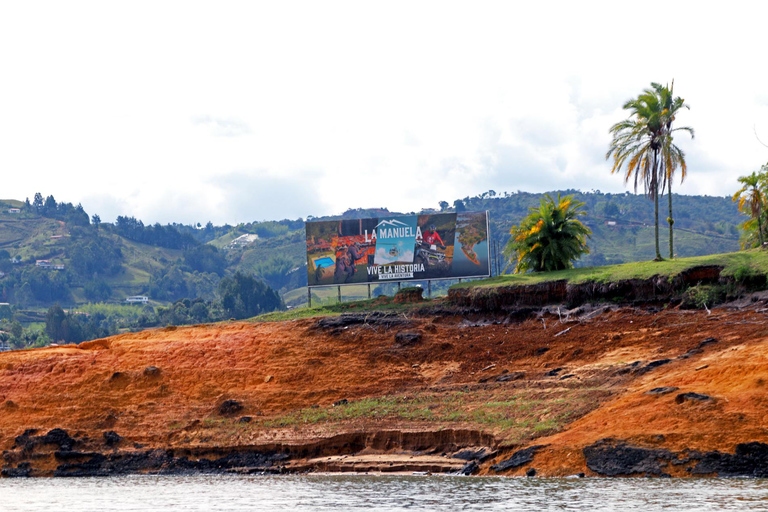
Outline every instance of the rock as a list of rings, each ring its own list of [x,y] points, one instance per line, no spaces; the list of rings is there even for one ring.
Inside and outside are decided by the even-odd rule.
[[[497,452],[490,449],[486,447],[480,448],[475,450],[469,449],[462,450],[451,455],[452,458],[455,458],[468,461],[475,460],[481,462],[495,455]]]
[[[551,349],[548,347],[539,347],[534,350],[534,356],[538,356],[542,355]]]
[[[269,383],[273,378],[273,376],[271,375],[267,375],[266,377],[265,375],[264,381],[265,383]]]
[[[102,433],[106,446],[114,446],[118,444],[123,438],[123,437],[113,431],[106,431]]]
[[[710,337],[708,338],[707,338],[701,342],[700,343],[697,348],[701,349],[702,348],[707,345],[715,343],[718,343],[718,340],[714,338]]]
[[[240,418],[239,418],[238,422],[241,423],[249,423],[252,421],[252,417],[250,416],[244,416]]]
[[[399,332],[395,334],[394,340],[397,345],[402,346],[410,346],[415,344],[421,341],[422,337],[421,333],[415,332]]]
[[[661,475],[663,466],[675,456],[667,450],[661,449],[648,449],[630,446],[623,441],[618,441],[611,439],[603,439],[587,447],[582,450],[586,460],[587,467],[594,472],[604,476],[635,475]]]
[[[340,399],[332,404],[333,407],[337,407],[343,405],[345,405],[349,403],[347,399]]]
[[[37,429],[27,429],[22,435],[15,437],[15,446],[20,448],[25,451],[31,451],[34,447],[44,445],[52,445],[56,446],[61,450],[69,451],[73,448],[77,441],[68,435],[65,430],[58,428],[54,428],[46,434],[42,436],[34,436],[33,434],[37,433]]]
[[[509,458],[497,464],[492,465],[490,469],[496,472],[500,472],[519,467],[532,461],[534,456],[537,451],[545,447],[545,445],[535,445],[516,452]]]
[[[394,312],[374,311],[366,313],[347,313],[334,317],[329,317],[321,318],[315,325],[316,328],[330,330],[336,334],[345,328],[350,326],[363,324],[373,326],[391,327],[405,325],[410,322],[399,314]]]
[[[647,395],[662,395],[674,392],[680,389],[677,387],[658,387],[650,390],[645,393]]]
[[[467,476],[479,470],[479,466],[477,462],[473,460],[469,462],[459,471],[459,474]]]
[[[703,350],[698,348],[694,348],[679,356],[677,357],[680,359],[687,359],[695,355],[697,355],[703,353]]]
[[[161,372],[159,368],[155,366],[149,366],[144,369],[143,374],[148,377],[155,377],[159,376]]]
[[[768,445],[758,442],[737,444],[735,454],[730,454],[718,452],[710,452],[703,454],[702,458],[692,470],[692,474],[716,474],[721,477],[740,477],[744,476],[762,478],[768,477]]]
[[[564,380],[576,377],[576,375],[574,374],[567,374],[559,378],[559,380]]]
[[[530,478],[533,477],[537,474],[537,472],[535,468],[529,468],[526,472],[526,476]]]
[[[681,404],[686,401],[693,401],[700,402],[711,401],[715,399],[707,395],[693,392],[689,392],[680,394],[675,397],[675,403]]]
[[[563,370],[562,366],[557,368],[553,369],[546,373],[545,372],[545,376],[551,377],[555,376]]]
[[[673,360],[669,359],[661,359],[659,360],[651,361],[644,366],[637,369],[636,374],[641,375],[654,369],[669,363]]]
[[[219,406],[218,411],[220,415],[231,415],[240,412],[243,408],[242,404],[241,404],[236,400],[230,399],[226,400]]]
[[[523,371],[517,371],[515,372],[511,372],[497,376],[495,380],[498,382],[506,382],[510,381],[519,380],[525,378],[526,373]]]

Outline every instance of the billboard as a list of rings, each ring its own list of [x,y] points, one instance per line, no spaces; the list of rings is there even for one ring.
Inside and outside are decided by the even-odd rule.
[[[318,286],[439,279],[451,279],[489,276],[488,212],[462,212],[380,217],[371,219],[354,219],[306,222],[308,286]]]

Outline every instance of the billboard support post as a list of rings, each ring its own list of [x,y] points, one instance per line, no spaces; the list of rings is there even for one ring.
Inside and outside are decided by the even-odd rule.
[[[428,298],[431,298],[431,280],[428,280]]]
[[[369,282],[367,286],[368,290],[368,298],[370,301],[371,297],[371,286]]]
[[[310,308],[312,307],[311,294],[311,287],[307,286],[308,298],[308,307]]]
[[[340,284],[337,288],[338,292],[338,302],[340,305],[342,301],[341,294],[341,288]]]

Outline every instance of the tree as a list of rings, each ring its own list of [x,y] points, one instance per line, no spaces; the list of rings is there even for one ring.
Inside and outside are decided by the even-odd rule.
[[[219,282],[219,291],[222,305],[227,315],[237,319],[250,317],[279,309],[283,309],[284,305],[278,294],[269,286],[251,276],[238,272],[232,277],[226,277]]]
[[[658,217],[660,189],[671,185],[671,179],[676,168],[680,167],[684,177],[685,169],[684,153],[673,143],[672,131],[685,130],[693,135],[693,130],[687,127],[671,129],[677,111],[686,106],[681,98],[673,98],[671,89],[653,82],[638,98],[627,101],[622,107],[630,112],[630,117],[612,126],[610,132],[613,137],[605,159],[613,158],[612,174],[618,172],[625,167],[625,184],[634,179],[635,191],[641,181],[644,186],[646,194],[654,201],[654,213],[656,260],[662,260],[659,247],[659,224]],[[670,205],[669,222],[671,231],[673,222]]]
[[[97,231],[101,222],[100,216],[97,214],[93,214],[91,218],[91,222]]]
[[[32,204],[35,209],[36,212],[39,213],[43,206],[43,198],[41,193],[37,192],[34,196],[34,199]]]
[[[682,98],[673,96],[674,80],[670,88],[655,83],[651,84],[660,100],[664,124],[661,134],[661,155],[665,178],[666,178],[669,212],[667,220],[669,227],[669,256],[671,260],[674,256],[673,233],[674,221],[672,211],[672,183],[675,170],[679,167],[681,171],[681,182],[685,180],[687,169],[684,152],[673,143],[673,131],[687,131],[693,139],[695,133],[691,127],[683,127],[671,128],[678,112],[683,108],[689,109]]]
[[[445,211],[449,206],[449,203],[446,201],[441,201],[437,204],[439,204],[441,211]]]
[[[585,215],[583,202],[575,201],[572,196],[562,197],[558,194],[557,201],[548,195],[541,199],[539,208],[530,208],[530,212],[522,221],[519,226],[513,226],[510,231],[511,237],[504,250],[504,254],[511,263],[512,256],[516,255],[515,273],[520,273],[528,271],[551,271],[572,268],[574,260],[590,251],[585,242],[593,234],[577,217]]]
[[[757,222],[757,233],[760,246],[762,246],[764,242],[762,218],[765,208],[766,196],[766,188],[768,188],[768,163],[761,167],[761,172],[754,172],[750,175],[738,178],[738,181],[744,186],[734,194],[733,201],[738,203],[738,207],[741,212],[745,214],[750,215],[751,219],[743,224],[745,231],[749,232],[751,227]],[[747,241],[744,242],[745,247],[750,245],[748,236]]]

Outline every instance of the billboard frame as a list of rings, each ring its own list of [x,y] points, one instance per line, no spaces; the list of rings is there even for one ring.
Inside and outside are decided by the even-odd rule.
[[[425,282],[438,281],[488,278],[492,275],[491,254],[491,244],[490,211],[449,212],[442,212],[424,213],[409,215],[387,215],[368,218],[340,219],[325,221],[310,221],[305,223],[305,241],[309,241],[309,225],[316,223],[339,223],[345,221],[359,221],[362,226],[363,221],[372,222],[382,218],[393,219],[411,217],[417,218],[421,216],[439,215],[480,214],[485,214],[486,254],[486,274],[422,277],[413,277],[401,279],[382,280],[319,284],[310,284],[309,276],[311,269],[309,247],[305,248],[307,260],[307,288],[310,307],[311,307],[311,289],[316,288],[330,288],[337,287],[339,291],[339,300],[341,299],[341,286],[367,285],[370,299],[370,284],[397,283],[399,289],[403,283],[416,282]]]

